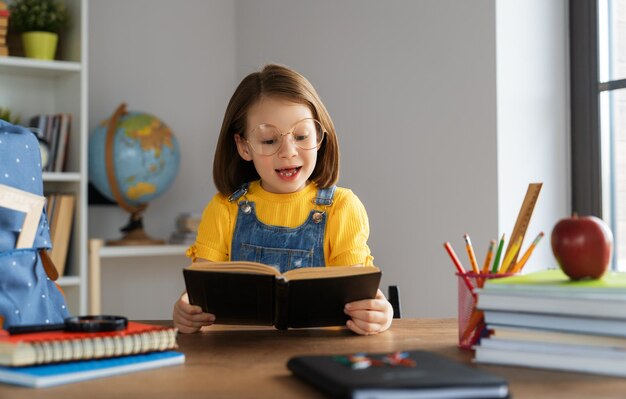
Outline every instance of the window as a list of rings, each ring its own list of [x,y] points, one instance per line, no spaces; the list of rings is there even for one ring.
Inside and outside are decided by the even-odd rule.
[[[600,216],[609,224],[614,234],[615,244],[613,268],[626,272],[626,0],[570,0],[570,28],[572,156],[572,209],[579,214]]]

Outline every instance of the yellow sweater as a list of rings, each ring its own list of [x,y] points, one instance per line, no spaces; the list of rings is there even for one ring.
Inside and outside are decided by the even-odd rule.
[[[366,210],[358,198],[351,190],[338,187],[335,192],[333,204],[326,209],[328,213],[324,242],[325,261],[327,266],[352,265],[372,265],[373,258],[367,245],[369,234],[369,224]],[[200,258],[216,262],[230,260],[231,246],[238,210],[237,201],[228,202],[227,197],[219,193],[213,197],[204,210],[195,243],[187,251],[187,256],[193,259]],[[302,191],[286,194],[276,194],[265,191],[261,186],[259,180],[251,183],[246,197],[250,202],[254,202],[258,219],[265,224],[293,228],[303,224],[311,211],[315,206],[312,201],[318,191],[315,183],[308,184]],[[325,209],[318,205],[318,209]]]

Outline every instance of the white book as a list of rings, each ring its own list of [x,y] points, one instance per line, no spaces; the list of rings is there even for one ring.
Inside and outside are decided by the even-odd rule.
[[[623,351],[613,351],[599,350],[595,351],[589,350],[562,350],[552,345],[552,349],[548,349],[551,345],[547,345],[540,348],[535,345],[525,345],[519,342],[514,345],[510,343],[505,343],[483,339],[480,346],[475,347],[475,362],[480,363],[506,365],[579,372],[608,375],[613,376],[626,377],[626,356]]]
[[[614,299],[593,299],[582,297],[562,296],[552,295],[548,296],[537,293],[533,295],[528,295],[518,294],[514,292],[495,292],[483,290],[478,293],[477,308],[484,310],[495,310],[564,315],[599,317],[626,319],[626,297],[619,295]]]
[[[534,328],[557,331],[564,331],[624,337],[626,337],[626,320],[603,318],[569,316],[549,314],[511,312],[507,311],[485,311],[485,321],[489,327],[506,326],[514,326],[528,328]]]
[[[561,345],[565,348],[578,346],[596,348],[606,348],[626,350],[626,337],[619,337],[594,334],[569,332],[527,328],[504,326],[492,326],[492,333],[489,339],[493,341],[511,341],[555,345]]]
[[[578,356],[582,357],[586,356],[591,358],[600,357],[609,359],[620,359],[626,361],[626,349],[608,346],[589,345],[581,344],[571,344],[547,342],[530,341],[509,339],[494,339],[491,337],[481,339],[480,346],[500,349],[511,350],[522,352],[535,352],[549,354]]]

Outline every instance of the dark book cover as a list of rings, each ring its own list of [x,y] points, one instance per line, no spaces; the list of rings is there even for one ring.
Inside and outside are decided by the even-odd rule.
[[[311,273],[310,277],[291,280],[286,276],[251,272],[194,270],[186,268],[183,272],[190,303],[201,307],[204,312],[214,314],[218,324],[272,325],[279,329],[332,326],[344,325],[348,319],[343,310],[346,303],[364,299],[374,298],[380,282],[381,272],[376,268],[358,268],[372,272],[348,275],[325,277],[323,272]]]
[[[276,277],[272,275],[241,273],[214,272],[183,269],[185,283],[191,305],[199,305],[204,312],[216,315],[216,323],[223,324],[258,325],[274,325],[274,301],[276,282]]]
[[[339,355],[298,356],[289,360],[287,366],[293,374],[334,398],[433,398],[509,398],[508,382],[501,377],[473,367],[459,363],[431,352],[423,351],[410,351],[391,353]]]
[[[287,281],[288,288],[287,299],[287,327],[298,328],[345,325],[349,317],[344,312],[344,304],[363,299],[375,298],[380,281],[381,273],[374,273],[340,277]],[[280,329],[280,322],[276,326]]]

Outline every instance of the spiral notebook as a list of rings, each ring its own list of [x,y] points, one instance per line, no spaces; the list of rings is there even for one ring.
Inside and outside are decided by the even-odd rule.
[[[129,322],[127,328],[121,331],[89,333],[81,332],[53,331],[11,335],[0,329],[0,366],[23,366],[80,360],[106,358],[157,351],[163,351],[176,348],[176,338],[177,330],[173,327],[151,325],[135,322]]]

